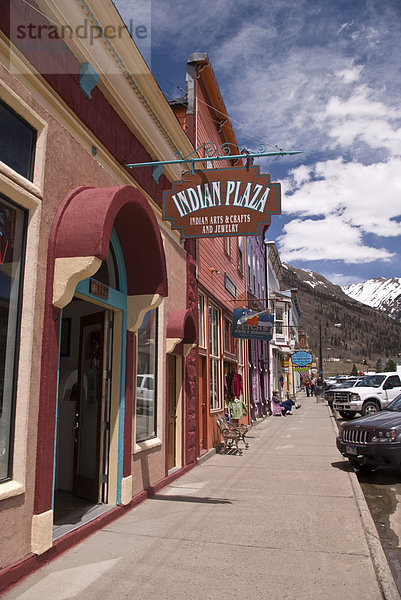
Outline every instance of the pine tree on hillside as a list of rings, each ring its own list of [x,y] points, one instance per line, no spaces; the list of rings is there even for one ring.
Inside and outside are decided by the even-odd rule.
[[[384,370],[384,372],[393,372],[397,370],[396,365],[392,359],[389,359],[386,364]]]

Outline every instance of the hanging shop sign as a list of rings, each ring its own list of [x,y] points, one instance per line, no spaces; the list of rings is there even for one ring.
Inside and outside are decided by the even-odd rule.
[[[299,367],[304,367],[308,365],[311,365],[313,358],[311,353],[304,351],[298,351],[291,355],[291,360],[293,364]]]
[[[254,316],[248,309],[243,308],[241,309],[234,309],[233,313],[232,332],[232,337],[244,339],[255,339],[268,341],[272,339],[272,335],[274,323],[274,315],[268,313]],[[248,320],[243,318],[249,315]]]
[[[173,190],[163,192],[163,220],[171,220],[172,228],[180,231],[182,238],[197,238],[252,235],[261,234],[263,225],[270,225],[272,214],[281,214],[281,196],[279,183],[270,183],[270,174],[260,174],[258,166],[196,170],[185,172],[181,181],[173,182]]]

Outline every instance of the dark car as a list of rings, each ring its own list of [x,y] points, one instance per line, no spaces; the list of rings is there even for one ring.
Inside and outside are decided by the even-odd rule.
[[[343,456],[347,457],[353,467],[360,471],[372,471],[379,466],[389,467],[396,469],[401,469],[401,393],[385,408],[376,414],[360,418],[348,423],[343,423],[339,429],[339,434],[336,441],[337,447]]]

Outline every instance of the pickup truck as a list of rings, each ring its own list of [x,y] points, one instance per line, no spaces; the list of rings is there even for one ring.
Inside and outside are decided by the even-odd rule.
[[[354,388],[340,390],[336,390],[333,406],[344,419],[351,419],[358,413],[364,416],[375,414],[390,404],[395,397],[401,393],[401,382],[400,375],[395,372],[369,374]]]

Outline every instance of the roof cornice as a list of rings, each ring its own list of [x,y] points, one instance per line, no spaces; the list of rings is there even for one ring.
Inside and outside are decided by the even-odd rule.
[[[193,152],[193,147],[174,114],[142,56],[130,35],[113,3],[109,0],[91,4],[89,0],[76,0],[68,2],[57,2],[53,0],[37,0],[38,7],[49,19],[67,27],[81,24],[86,18],[92,26],[104,29],[111,24],[120,29],[122,34],[111,39],[104,36],[91,40],[76,36],[65,36],[64,41],[80,62],[89,61],[99,76],[98,87],[154,160],[168,160],[174,158],[178,150],[185,156]],[[181,179],[182,169],[181,165],[166,165],[165,170],[167,177],[171,180]],[[126,157],[128,162],[136,157]]]

